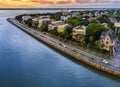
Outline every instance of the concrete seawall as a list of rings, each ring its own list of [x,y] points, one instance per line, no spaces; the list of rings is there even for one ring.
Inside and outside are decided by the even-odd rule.
[[[14,22],[13,19],[9,19],[11,18],[7,19],[8,21],[23,31],[30,35],[38,40],[43,42],[44,43],[57,50],[72,57],[90,66],[105,72],[110,74],[113,75],[120,77],[120,72],[115,70],[113,70],[109,68],[102,66],[93,62],[86,60],[81,57],[76,55],[76,54],[73,53],[68,51],[68,50],[61,48],[58,46],[53,44],[47,40],[44,39],[33,32],[28,29],[26,29],[20,25],[19,26],[16,22],[15,24],[15,20]]]

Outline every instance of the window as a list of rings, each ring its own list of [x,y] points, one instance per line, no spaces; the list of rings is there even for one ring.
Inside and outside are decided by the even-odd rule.
[[[107,42],[106,40],[106,44],[109,44],[108,40]]]
[[[108,48],[108,46],[105,47]]]
[[[111,41],[111,44],[113,44],[113,41]]]

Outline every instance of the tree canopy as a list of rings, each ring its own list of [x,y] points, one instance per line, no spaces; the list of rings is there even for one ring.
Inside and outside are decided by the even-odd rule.
[[[92,23],[91,23],[87,26],[86,33],[86,39],[87,43],[91,42],[91,38],[89,37],[94,37],[94,40],[93,41],[99,40],[100,36],[102,31],[106,31],[107,29],[104,25]]]

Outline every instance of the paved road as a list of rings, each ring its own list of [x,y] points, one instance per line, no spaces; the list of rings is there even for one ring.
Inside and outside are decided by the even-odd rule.
[[[120,41],[118,39],[117,42],[115,44],[115,53],[114,54],[115,58],[113,59],[115,63],[115,67],[116,67],[120,68]]]

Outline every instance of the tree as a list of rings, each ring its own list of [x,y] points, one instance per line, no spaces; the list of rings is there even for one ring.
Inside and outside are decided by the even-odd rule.
[[[86,32],[86,36],[85,34],[86,40],[87,45],[90,41],[90,38],[91,36],[94,37],[94,41],[99,40],[101,35],[101,32],[106,31],[108,29],[103,25],[92,23],[90,23],[87,27]]]
[[[94,41],[94,37],[92,36],[90,36],[89,39],[89,43],[92,45]]]
[[[119,32],[117,37],[120,41],[120,34]]]
[[[79,34],[75,34],[77,35],[74,35],[75,40],[81,43],[85,40],[85,36]]]
[[[98,20],[95,19],[90,22],[92,23],[99,23]]]
[[[48,30],[48,25],[43,25],[40,27],[40,31],[42,31],[47,32]]]
[[[100,23],[109,23],[110,22],[107,18],[103,17],[101,17],[97,19],[99,20],[97,21],[100,21]]]
[[[68,17],[67,23],[70,24],[72,28],[77,26],[81,24],[80,19],[76,17],[70,17],[69,19]]]
[[[69,25],[69,27],[66,27],[63,32],[58,33],[59,36],[65,39],[71,39],[72,37],[72,29]]]
[[[32,19],[31,18],[29,19],[26,21],[25,20],[25,24],[28,24],[29,27],[32,27]]]
[[[110,54],[113,54],[113,46],[109,46],[110,52]]]
[[[120,21],[120,16],[116,16],[118,17],[115,17],[118,22]]]
[[[95,43],[96,46],[99,46],[100,43],[99,40],[96,40]]]
[[[87,46],[86,45],[86,42],[84,41],[82,41],[80,45],[83,47]]]
[[[84,25],[87,26],[90,22],[89,23],[88,19],[80,19],[80,25]]]
[[[51,34],[58,35],[58,31],[56,26],[54,29],[52,29],[49,31]]]
[[[24,15],[20,15],[18,16],[17,16],[14,18],[20,22],[22,21],[22,16]]]
[[[61,17],[60,13],[55,13],[53,14],[52,14],[50,18],[53,19],[55,19],[57,21],[61,19]]]

